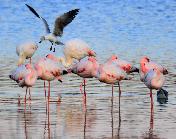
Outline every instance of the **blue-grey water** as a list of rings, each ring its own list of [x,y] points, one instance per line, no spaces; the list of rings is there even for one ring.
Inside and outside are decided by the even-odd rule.
[[[0,63],[0,139],[8,139],[15,138],[19,139],[46,138],[80,139],[84,138],[89,139],[115,138],[130,139],[135,138],[175,139],[176,133],[176,50],[176,0],[107,0],[91,0],[87,1],[75,0],[32,0],[28,1],[20,0],[1,0],[0,3]],[[26,110],[24,110],[24,105],[23,100],[25,93],[25,89],[17,86],[15,82],[11,81],[8,77],[9,72],[16,67],[18,58],[16,54],[16,46],[27,41],[33,41],[38,42],[41,35],[45,33],[43,23],[37,18],[25,7],[25,3],[34,7],[48,22],[51,28],[53,28],[54,20],[57,16],[65,12],[74,8],[80,8],[80,12],[72,23],[65,28],[64,33],[61,39],[64,42],[73,38],[79,38],[85,41],[96,51],[98,60],[102,62],[112,54],[117,54],[120,58],[130,61],[139,68],[139,60],[143,55],[147,55],[153,60],[168,68],[169,73],[166,77],[166,81],[164,87],[169,93],[169,98],[167,104],[160,104],[156,98],[156,90],[153,91],[154,97],[154,115],[151,117],[150,108],[150,103],[149,90],[144,84],[140,82],[138,74],[134,74],[134,78],[130,81],[122,81],[121,86],[122,91],[121,102],[121,108],[119,112],[118,95],[118,86],[115,87],[113,103],[112,102],[111,86],[99,82],[95,79],[88,79],[86,88],[87,96],[87,103],[85,107],[79,88],[82,79],[75,75],[70,74],[63,77],[63,84],[56,81],[51,82],[51,101],[49,105],[50,109],[46,115],[46,104],[44,95],[43,82],[38,80],[36,84],[31,90],[32,94],[32,101],[27,101]],[[50,53],[49,48],[50,44],[46,42],[40,45],[33,58],[33,63],[35,63],[36,59]],[[57,46],[55,55],[62,56],[62,46]],[[58,96],[61,96],[61,103],[57,103]],[[18,105],[19,95],[22,105]],[[149,123],[153,119],[152,125]]]

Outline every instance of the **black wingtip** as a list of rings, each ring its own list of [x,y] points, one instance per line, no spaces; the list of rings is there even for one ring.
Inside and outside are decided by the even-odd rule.
[[[33,8],[27,4],[25,4],[33,14],[37,16],[39,18],[40,18],[39,14],[33,9],[35,8]]]

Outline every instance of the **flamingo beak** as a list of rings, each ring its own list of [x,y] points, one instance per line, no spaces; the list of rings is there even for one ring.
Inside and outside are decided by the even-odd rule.
[[[129,72],[130,73],[134,72],[138,72],[139,74],[139,69],[135,67],[132,67]]]

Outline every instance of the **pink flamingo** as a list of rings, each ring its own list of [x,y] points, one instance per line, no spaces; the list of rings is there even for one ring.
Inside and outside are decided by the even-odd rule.
[[[111,59],[108,59],[106,63],[99,66],[99,68],[96,76],[100,82],[105,82],[103,83],[111,84],[112,86],[112,95],[113,93],[113,85],[116,83],[118,83],[119,89],[119,106],[120,104],[120,98],[121,94],[120,83],[121,80],[129,80],[132,78],[127,77],[127,73],[120,67],[113,63],[112,63]]]
[[[141,81],[143,81],[146,74],[149,70],[156,68],[162,73],[165,75],[166,74],[168,74],[168,72],[166,68],[152,61],[146,56],[145,56],[141,58],[140,63],[140,77]]]
[[[79,76],[84,78],[82,83],[81,83],[80,87],[81,93],[82,91],[82,84],[84,87],[84,98],[86,98],[85,86],[86,82],[85,78],[92,78],[96,76],[99,66],[99,64],[96,59],[95,57],[89,57],[87,58],[79,60],[81,61],[72,66],[72,68],[68,70],[71,70],[71,72],[76,74],[79,75]]]
[[[25,100],[24,100],[26,104],[26,97],[28,88],[32,87],[35,83],[37,78],[37,74],[35,70],[32,66],[31,64],[25,64],[27,65],[22,65],[18,67],[11,72],[9,76],[12,80],[16,81],[20,87],[22,87],[26,86],[26,89]],[[29,96],[30,94],[30,88],[29,90]]]
[[[35,68],[37,72],[38,76],[38,79],[40,79],[48,81],[48,97],[50,97],[50,81],[55,80],[53,79],[57,79],[57,80],[62,82],[61,75],[67,74],[68,72],[60,67],[58,63],[58,62],[55,61],[49,58],[49,56],[46,56],[46,58],[42,58],[35,64]],[[45,93],[45,98],[46,96],[46,91]],[[45,86],[45,81],[44,83]]]
[[[29,43],[25,43],[20,45],[16,47],[16,52],[19,57],[18,64],[19,65],[23,64],[25,61],[25,59],[30,59],[30,65],[32,61],[31,62],[31,58],[34,54],[38,47],[37,44],[36,44],[33,42],[27,42]]]
[[[144,83],[150,90],[151,106],[152,112],[153,110],[153,102],[152,89],[157,89],[155,90],[161,89],[165,81],[165,79],[163,73],[161,73],[161,71],[157,68],[156,68],[149,70],[145,75],[143,82],[144,82]],[[142,67],[145,68],[145,67],[146,66]]]
[[[116,55],[112,55],[108,60],[109,61],[113,61],[111,62],[115,64],[124,70],[127,74],[134,72],[139,72],[139,69],[134,66],[129,62],[125,60],[119,59]]]

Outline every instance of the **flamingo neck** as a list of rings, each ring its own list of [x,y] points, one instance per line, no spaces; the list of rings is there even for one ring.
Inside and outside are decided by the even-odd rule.
[[[24,54],[23,54],[19,56],[18,65],[18,66],[23,64],[25,62],[26,56],[25,58]]]
[[[34,84],[36,80],[36,77],[35,70],[33,69],[31,69],[31,73],[28,74],[25,78],[25,83],[29,86],[35,85]]]
[[[73,58],[69,57],[65,58],[61,57],[62,58],[58,58],[60,62],[64,65],[64,67],[68,68],[73,62]]]
[[[145,66],[145,63],[142,63],[140,64],[141,70],[144,74],[145,72],[146,74],[147,70]]]

